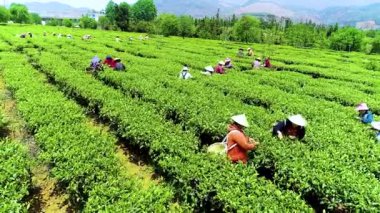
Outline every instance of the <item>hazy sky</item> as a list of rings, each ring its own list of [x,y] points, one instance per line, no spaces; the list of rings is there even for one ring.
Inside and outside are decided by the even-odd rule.
[[[332,6],[339,6],[360,5],[364,5],[374,3],[380,3],[380,0],[271,0],[284,5],[288,5],[305,7],[309,8],[320,9]],[[1,4],[5,1],[8,5],[12,2],[21,2],[19,3],[28,2],[44,2],[55,1],[64,3],[69,4],[75,7],[86,7],[95,9],[99,10],[104,8],[108,1],[108,0],[0,0]],[[133,3],[137,0],[113,0],[117,3],[125,1],[129,3]],[[192,1],[194,0],[171,0],[173,1]]]

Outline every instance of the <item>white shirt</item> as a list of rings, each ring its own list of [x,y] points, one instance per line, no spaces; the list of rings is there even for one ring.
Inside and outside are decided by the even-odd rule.
[[[261,65],[259,61],[255,60],[254,63],[254,68],[260,68],[260,64]]]
[[[179,76],[180,79],[182,79],[186,80],[192,78],[192,75],[187,71],[181,71],[180,75]]]

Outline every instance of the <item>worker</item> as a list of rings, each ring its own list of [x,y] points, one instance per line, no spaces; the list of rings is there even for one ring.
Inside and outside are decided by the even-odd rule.
[[[237,56],[241,58],[244,57],[244,49],[243,48],[239,48],[239,52],[238,50]]]
[[[229,69],[233,68],[232,62],[230,58],[226,58],[225,60],[224,67]]]
[[[122,63],[120,58],[115,58],[115,65],[114,70],[117,71],[125,71],[126,68],[124,64]]]
[[[250,56],[254,56],[254,53],[252,48],[249,48],[247,49],[248,53],[247,51],[247,56],[252,57]]]
[[[221,74],[225,74],[224,66],[224,62],[222,61],[220,61],[217,66],[216,66],[214,70],[215,70],[215,73]]]
[[[43,34],[44,38],[45,37],[47,36],[47,32],[45,31]]]
[[[264,66],[266,68],[271,68],[272,66],[270,61],[270,57],[268,57],[265,59]]]
[[[94,56],[91,61],[90,66],[87,68],[85,69],[88,71],[96,72],[101,71],[103,71],[103,67],[101,63],[101,61],[98,56]]]
[[[116,63],[110,55],[107,55],[106,58],[103,63],[104,64],[108,65],[108,67],[113,68],[115,68],[116,64]]]
[[[67,37],[67,39],[72,39],[73,38],[71,34],[68,34]]]
[[[182,79],[187,80],[193,77],[192,76],[191,74],[190,74],[188,65],[184,65],[184,67],[183,67],[181,72],[180,73],[179,78]]]
[[[358,119],[361,120],[362,123],[367,124],[372,123],[373,121],[373,115],[366,103],[360,103],[356,108],[356,110],[359,114]]]
[[[285,136],[288,137],[293,140],[296,139],[302,140],[305,136],[306,132],[306,128],[305,128],[307,124],[306,120],[300,115],[299,114],[297,115],[289,116],[286,120],[278,122],[278,123],[273,126],[272,134],[282,140]]]
[[[26,33],[28,34],[31,39],[33,36],[31,32]]]
[[[88,35],[84,35],[82,38],[82,40],[90,40],[91,39],[91,35],[87,34]]]
[[[259,144],[259,143],[250,138],[245,135],[244,129],[250,126],[245,115],[242,115],[238,115],[231,117],[232,121],[228,128],[228,133],[226,138],[227,142],[227,155],[230,160],[234,163],[243,162],[241,163],[246,164],[248,160],[248,151],[255,150]]]
[[[259,58],[256,58],[254,62],[252,63],[252,67],[255,69],[260,69],[261,65],[261,58],[257,57]]]
[[[24,33],[20,35],[20,38],[26,38],[26,34]]]
[[[209,66],[205,67],[203,72],[200,73],[202,74],[211,76],[214,72],[214,68],[212,66]]]
[[[375,134],[376,140],[377,141],[375,142],[380,143],[380,122],[373,122],[371,123],[372,129],[376,131],[376,136]]]
[[[120,42],[121,41],[119,36],[116,36],[116,40],[115,38],[116,42]]]

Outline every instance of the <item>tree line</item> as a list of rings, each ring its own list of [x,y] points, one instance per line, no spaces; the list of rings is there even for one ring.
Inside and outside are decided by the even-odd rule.
[[[95,29],[129,31],[172,36],[191,37],[207,39],[218,39],[226,41],[232,41],[264,43],[271,45],[288,45],[300,48],[317,48],[330,49],[342,51],[361,51],[367,53],[380,53],[380,32],[372,30],[368,31],[359,30],[353,27],[339,27],[338,24],[332,25],[326,25],[316,24],[310,21],[306,22],[294,22],[288,18],[279,18],[273,15],[269,15],[258,17],[248,15],[240,17],[234,15],[229,17],[221,17],[219,11],[212,17],[196,18],[186,15],[178,16],[166,13],[158,15],[157,8],[152,0],[138,0],[135,4],[131,5],[125,2],[118,4],[110,0],[106,6],[104,16],[101,16],[97,22],[93,19],[87,16],[83,16],[79,21],[80,27]],[[22,5],[18,4],[12,4],[9,10],[9,17],[17,23],[21,23],[19,19],[14,11],[27,11],[27,7],[20,9]],[[68,27],[73,27],[73,21],[68,19],[60,20],[52,19],[46,24],[54,26],[60,25]],[[4,9],[0,7],[0,22]]]

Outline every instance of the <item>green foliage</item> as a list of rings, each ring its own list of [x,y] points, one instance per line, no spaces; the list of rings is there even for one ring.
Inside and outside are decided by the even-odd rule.
[[[48,20],[46,24],[46,25],[51,26],[60,26],[61,24],[60,20],[58,19],[53,18],[53,19]]]
[[[169,14],[161,14],[157,19],[157,24],[160,30],[160,34],[164,35],[165,36],[171,36],[178,35],[180,24],[179,26],[179,21],[177,17],[175,15]]]
[[[123,2],[118,5],[115,6],[115,22],[118,28],[119,28],[123,31],[125,31],[129,30],[130,26],[131,10],[129,4],[125,2]]]
[[[132,9],[134,18],[137,21],[153,21],[157,16],[157,9],[155,5],[153,0],[139,0],[133,5]]]
[[[110,0],[107,5],[105,10],[105,14],[109,21],[113,24],[115,22],[116,14],[116,8],[117,4],[115,3],[111,0]]]
[[[16,142],[8,140],[2,140],[0,143],[0,164],[1,168],[0,179],[0,202],[1,200],[0,211],[3,212],[26,212],[27,207],[22,201],[29,193],[28,191],[31,185],[31,176],[29,172],[30,163],[29,158],[27,154],[27,150]]]
[[[194,19],[190,16],[181,16],[178,18],[179,26],[179,34],[177,35],[184,37],[191,37],[194,35],[195,31]]]
[[[11,20],[15,22],[16,23],[24,23],[24,24],[29,22],[30,20],[28,9],[25,5],[20,4],[12,3],[9,10],[11,15]]]
[[[41,25],[42,23],[42,19],[39,14],[35,13],[30,13],[30,23],[38,25]]]
[[[97,23],[94,19],[89,17],[90,16],[83,16],[79,21],[79,25],[81,28],[88,29],[96,29],[97,27]]]
[[[9,21],[11,17],[11,15],[8,9],[2,6],[0,6],[0,23],[5,23]]]
[[[111,30],[113,25],[112,24],[112,23],[107,16],[103,16],[99,17],[98,23],[100,28],[104,30]]]
[[[133,27],[133,31],[137,32],[148,33],[158,34],[159,32],[157,30],[156,26],[153,22],[141,21],[137,21],[139,22],[135,22]]]
[[[245,42],[259,42],[260,34],[260,30],[259,25],[260,27],[260,22],[257,18],[250,16],[243,16],[240,20],[235,23],[234,28],[235,38],[240,41]]]
[[[63,19],[62,23],[63,25],[64,26],[69,28],[73,27],[73,23],[71,19]]]
[[[331,48],[335,50],[346,51],[359,51],[361,48],[362,41],[364,37],[364,36],[363,32],[357,29],[350,27],[344,27],[346,28],[339,29],[337,32],[333,33],[330,39],[331,41]]]
[[[376,36],[373,40],[371,45],[372,45],[371,53],[373,53],[380,54],[380,35]]]

